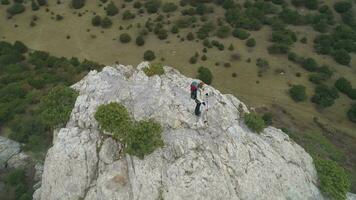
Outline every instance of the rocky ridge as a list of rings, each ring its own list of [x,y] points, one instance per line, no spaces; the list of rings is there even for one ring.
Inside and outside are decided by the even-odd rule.
[[[173,199],[300,199],[324,199],[317,187],[317,176],[312,159],[303,149],[280,130],[269,126],[260,134],[250,131],[241,120],[242,112],[248,112],[247,107],[234,96],[222,94],[217,90],[209,86],[209,110],[203,115],[209,124],[204,124],[202,118],[195,117],[193,113],[195,104],[190,98],[189,87],[192,79],[185,77],[171,67],[165,67],[165,75],[147,77],[142,69],[150,65],[145,61],[136,67],[119,65],[105,68],[100,72],[92,71],[82,80],[72,87],[80,92],[68,123],[55,134],[53,147],[47,152],[42,179],[42,186],[34,194],[34,199],[40,200],[55,199],[83,199],[87,200],[108,199]],[[165,146],[141,160],[135,157],[123,154],[121,144],[99,130],[94,114],[98,106],[111,102],[119,102],[126,107],[134,119],[139,120],[153,118],[162,125]]]

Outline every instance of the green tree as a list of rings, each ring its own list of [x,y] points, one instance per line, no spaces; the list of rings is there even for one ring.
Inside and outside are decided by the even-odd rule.
[[[106,14],[109,16],[116,16],[114,15],[118,14],[119,11],[115,4],[112,2],[110,2],[105,9],[106,9]]]
[[[311,10],[313,10],[317,9],[319,4],[318,0],[305,0],[305,7]]]
[[[34,1],[36,0],[31,0],[31,8],[34,12],[35,11],[39,10],[39,5]]]
[[[191,32],[189,32],[186,37],[187,39],[188,40],[190,41],[195,39],[193,38],[195,38],[193,33]]]
[[[334,60],[338,63],[344,65],[349,65],[350,61],[351,61],[351,57],[346,50],[342,49],[338,49],[340,50],[335,50],[335,52],[333,54]]]
[[[272,125],[273,121],[273,117],[272,113],[264,113],[264,116],[263,114],[262,118],[264,121],[265,125],[269,126]]]
[[[333,199],[338,200],[342,200],[346,199],[346,194],[349,190],[350,186],[350,181],[344,169],[341,167],[335,162],[334,161],[317,158],[318,159],[314,159],[315,164],[317,172],[318,172],[318,176],[320,183],[320,187],[321,191]]]
[[[37,0],[37,2],[39,6],[43,6],[47,4],[47,0]]]
[[[318,65],[316,61],[312,58],[306,58],[308,59],[304,59],[304,61],[302,63],[302,67],[306,70],[312,72],[314,72],[318,70]]]
[[[356,104],[353,104],[349,110],[348,109],[347,115],[350,121],[354,122],[355,124],[356,122]]]
[[[127,33],[123,33],[120,35],[120,39],[121,43],[127,43],[131,41],[131,36]]]
[[[71,3],[72,7],[75,9],[79,9],[83,7],[84,7],[85,3],[85,0],[72,0]],[[40,2],[39,5],[41,5]]]
[[[137,37],[136,40],[136,44],[139,46],[143,46],[145,43],[143,36],[141,36],[141,35]]]
[[[98,15],[97,15],[93,17],[91,23],[92,21],[92,25],[95,26],[100,26],[101,25],[101,21],[102,21],[100,16]]]
[[[340,2],[336,2],[334,5],[335,12],[336,10],[339,13],[344,13],[351,9],[352,7],[352,3],[349,1],[338,1]]]
[[[205,83],[209,85],[212,83],[213,77],[212,73],[209,68],[203,67],[199,67],[198,69],[198,73],[197,78],[201,80]]]
[[[313,97],[312,96],[312,101],[322,108],[326,108],[332,106],[337,98],[339,98],[339,96],[337,90],[334,88],[329,87],[325,85],[318,85],[315,89],[315,93]]]
[[[13,47],[17,52],[22,53],[26,53],[28,49],[27,47],[23,42],[19,41],[15,41]]]
[[[151,61],[155,59],[156,57],[155,58],[155,53],[154,52],[150,50],[146,50],[144,53],[144,60],[149,61]]]
[[[7,10],[6,10],[8,14],[13,15],[19,14],[25,11],[25,6],[23,4],[19,3],[14,3],[14,4],[7,8]]]
[[[292,88],[289,89],[289,93],[292,99],[297,102],[305,101],[307,99],[306,90],[305,86],[299,85],[293,85]]]
[[[156,13],[159,9],[161,4],[159,0],[150,0],[146,2],[145,3],[144,5],[148,13]]]
[[[222,38],[226,38],[231,34],[231,30],[229,26],[222,26],[218,28],[216,33],[217,37]]]
[[[246,41],[246,46],[250,47],[254,47],[256,44],[256,42],[254,38],[251,38]]]
[[[123,16],[123,20],[127,20],[134,19],[135,18],[135,14],[131,13],[131,11],[127,10],[125,12],[124,10]]]
[[[51,89],[48,94],[41,99],[40,108],[40,117],[44,123],[52,128],[55,128],[64,124],[68,121],[76,99],[79,93],[68,87],[60,85]]]
[[[339,78],[335,83],[335,87],[341,92],[347,94],[351,89],[352,91],[352,86],[350,81],[347,80],[343,77]]]
[[[237,28],[233,30],[232,34],[233,36],[242,40],[243,40],[247,39],[250,35],[251,34],[246,31],[242,29],[238,28]]]
[[[177,10],[178,6],[175,4],[171,2],[165,2],[167,3],[163,3],[162,7],[162,11],[165,12],[173,12]]]
[[[244,119],[245,123],[249,129],[258,133],[260,133],[266,126],[264,120],[258,115],[254,113],[248,113],[250,114],[245,114]]]
[[[112,22],[110,18],[106,17],[104,17],[101,22],[101,27],[104,28],[110,28],[112,26]]]

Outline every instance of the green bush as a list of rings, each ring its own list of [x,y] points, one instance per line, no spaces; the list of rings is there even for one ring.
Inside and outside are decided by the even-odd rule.
[[[38,5],[43,6],[47,4],[47,0],[37,0]]]
[[[304,59],[304,61],[302,63],[302,67],[308,71],[313,72],[317,71],[318,69],[318,65],[316,61],[312,58],[306,58],[308,59]]]
[[[71,4],[74,9],[78,9],[82,8],[85,4],[85,0],[72,0],[71,3]],[[40,2],[39,4],[41,5]]]
[[[228,38],[226,37],[230,36],[231,30],[229,26],[222,26],[218,28],[216,32],[217,37],[222,38]]]
[[[343,77],[339,78],[335,83],[335,87],[341,92],[347,94],[351,89],[352,91],[352,86],[350,81],[347,80]]]
[[[101,27],[104,28],[110,28],[112,26],[112,22],[110,18],[106,17],[104,17],[101,22]]]
[[[350,186],[350,181],[344,169],[337,164],[336,162],[329,160],[322,159],[316,158],[318,159],[314,159],[316,169],[318,173],[319,182],[320,182],[320,190],[331,198],[337,200],[342,200],[346,199],[346,194],[349,190]]]
[[[242,40],[243,40],[247,39],[250,35],[251,34],[246,31],[242,29],[238,28],[237,28],[233,30],[232,34],[233,36]]]
[[[133,132],[129,134],[126,140],[127,146],[127,147],[126,151],[131,155],[133,155],[143,159],[145,155],[151,154],[154,150],[164,145],[163,141],[161,138],[161,134],[162,130],[160,124],[152,120],[147,120],[149,121],[140,121],[135,123],[134,126]]]
[[[250,47],[254,47],[256,44],[256,42],[254,38],[251,38],[246,41],[246,46]]]
[[[151,61],[155,59],[156,57],[155,58],[155,53],[154,52],[150,50],[146,50],[144,53],[144,60],[149,61]]]
[[[157,31],[157,35],[160,40],[163,40],[167,38],[168,36],[168,31],[162,28],[161,28]]]
[[[111,104],[103,105],[99,106],[95,114],[95,117],[99,124],[102,130],[110,132],[113,134],[114,138],[119,140],[125,144],[125,150],[128,154],[136,156],[142,159],[147,155],[153,152],[157,148],[163,146],[163,141],[161,138],[161,134],[162,130],[160,124],[159,124],[152,120],[145,121],[133,122],[130,118],[129,114],[124,106],[118,103],[109,103]]]
[[[115,4],[112,2],[110,2],[105,9],[106,10],[106,14],[109,16],[116,16],[114,15],[118,14],[119,11]]]
[[[348,109],[347,115],[349,120],[355,123],[356,123],[356,104],[353,104],[349,110]]]
[[[245,123],[249,129],[258,133],[260,133],[266,126],[264,120],[258,115],[254,113],[248,113],[250,114],[245,114],[244,119]]]
[[[25,178],[25,171],[22,169],[15,169],[13,170],[9,173],[6,175],[5,179],[5,183],[12,186],[15,186],[23,182]]]
[[[273,121],[273,117],[272,113],[264,113],[264,116],[263,114],[262,118],[264,121],[265,125],[269,126],[272,125]]]
[[[34,11],[40,10],[38,9],[40,8],[39,5],[33,0],[31,2],[31,9]]]
[[[13,47],[17,52],[22,53],[22,54],[27,52],[28,49],[26,45],[20,41],[15,41]]]
[[[338,49],[340,50],[336,50],[333,54],[334,60],[338,63],[344,65],[348,65],[350,63],[351,59],[351,57],[346,50],[342,49]]]
[[[127,43],[131,41],[131,36],[127,33],[122,33],[120,36],[120,42],[123,43]]]
[[[123,20],[127,20],[134,19],[135,18],[135,14],[132,13],[128,10],[126,10],[125,12],[124,10],[123,17],[122,16]]]
[[[150,66],[143,69],[143,70],[147,76],[150,76],[148,77],[155,75],[163,75],[165,72],[163,68],[163,65],[158,63],[154,63],[156,64],[151,64]]]
[[[190,41],[195,39],[193,38],[195,38],[193,33],[191,32],[189,32],[186,37],[187,39],[188,40]]]
[[[9,7],[8,7],[6,11],[11,15],[14,15],[19,14],[25,11],[25,6],[23,4],[19,3],[14,3],[14,4]]]
[[[313,97],[312,98],[312,102],[316,103],[318,105],[322,108],[324,108],[332,106],[337,98],[339,98],[339,96],[337,90],[334,88],[329,87],[325,85],[318,85],[315,89],[315,93]]]
[[[334,5],[335,12],[336,10],[339,13],[344,13],[351,9],[352,7],[352,3],[349,1],[338,1],[340,2],[336,2]]]
[[[268,53],[271,54],[284,54],[288,53],[289,49],[289,45],[285,44],[276,43],[268,47]]]
[[[115,138],[120,140],[124,140],[131,130],[132,122],[131,120],[128,112],[124,106],[120,104],[116,103],[110,103],[108,104],[99,106],[95,114],[95,118],[99,123],[102,130],[112,133]]]
[[[10,3],[10,1],[8,0],[1,0],[1,4],[4,5],[9,5]]]
[[[199,67],[198,69],[198,73],[197,78],[201,80],[205,83],[209,85],[212,83],[213,77],[212,73],[209,68],[203,67]]]
[[[150,0],[146,2],[145,1],[144,5],[148,13],[156,13],[159,9],[161,4],[159,0]]]
[[[98,15],[97,15],[93,17],[91,23],[92,21],[92,25],[95,26],[100,26],[101,24],[101,17]]]
[[[60,85],[51,89],[48,94],[41,99],[40,108],[40,113],[41,111],[40,117],[44,123],[52,128],[55,128],[64,124],[68,121],[76,99],[79,93],[68,87]]]
[[[136,44],[139,46],[143,46],[145,43],[143,36],[141,36],[141,35],[137,37],[136,40]]]
[[[165,12],[173,12],[177,10],[178,6],[175,4],[171,2],[166,2],[168,3],[163,3],[162,7],[162,11]]]
[[[290,88],[289,93],[292,99],[297,102],[305,101],[307,98],[306,91],[305,93],[306,89],[305,86],[299,85],[293,85],[291,89]]]

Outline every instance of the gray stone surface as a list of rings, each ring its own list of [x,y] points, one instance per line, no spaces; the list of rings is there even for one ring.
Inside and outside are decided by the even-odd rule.
[[[7,168],[7,167],[11,168],[15,168],[24,167],[26,166],[29,160],[28,156],[22,152],[21,151],[21,145],[17,142],[12,140],[5,137],[0,136],[0,169]]]
[[[248,112],[246,106],[232,95],[224,95],[214,88],[207,86],[209,106],[200,119],[193,115],[195,104],[190,98],[189,87],[192,79],[185,77],[171,67],[165,67],[165,75],[148,77],[140,70],[149,64],[142,63],[135,69],[130,66],[105,67],[101,72],[92,71],[82,80],[73,86],[80,93],[66,127],[61,129],[55,137],[53,147],[48,151],[45,162],[41,188],[35,192],[34,199],[49,200],[84,199],[88,200],[121,199],[147,200],[166,199],[172,200],[225,199],[244,199],[248,200],[263,199],[319,199],[323,198],[316,186],[317,177],[312,158],[298,145],[279,129],[268,127],[260,134],[250,131],[241,120],[240,112]],[[111,102],[121,102],[136,120],[152,118],[161,123],[163,131],[164,146],[142,160],[128,155],[123,155],[121,145],[100,132],[94,114],[98,106]],[[202,119],[206,119],[208,124],[204,123]]]

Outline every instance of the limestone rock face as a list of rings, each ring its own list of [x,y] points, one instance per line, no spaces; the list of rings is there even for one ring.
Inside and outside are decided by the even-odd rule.
[[[248,111],[245,105],[232,95],[224,95],[214,88],[207,86],[209,93],[207,98],[208,110],[202,113],[202,117],[198,118],[194,115],[195,102],[190,97],[190,85],[192,79],[185,77],[171,67],[165,67],[165,75],[147,77],[141,69],[149,65],[144,62],[135,68],[130,66],[121,66],[106,67],[100,72],[92,71],[82,80],[73,86],[80,94],[77,99],[69,121],[65,128],[60,129],[54,140],[53,146],[48,152],[45,161],[41,187],[34,193],[34,199],[49,200],[83,199],[90,200],[123,199],[146,200],[167,199],[171,200],[218,199],[234,200],[243,199],[249,200],[262,199],[324,199],[316,187],[317,177],[312,158],[298,145],[279,129],[268,127],[260,134],[252,132],[244,124],[240,114]],[[152,118],[161,124],[163,128],[164,147],[147,156],[142,160],[123,153],[121,144],[99,130],[94,114],[98,106],[110,102],[119,102],[126,107],[134,119],[139,120]]]

